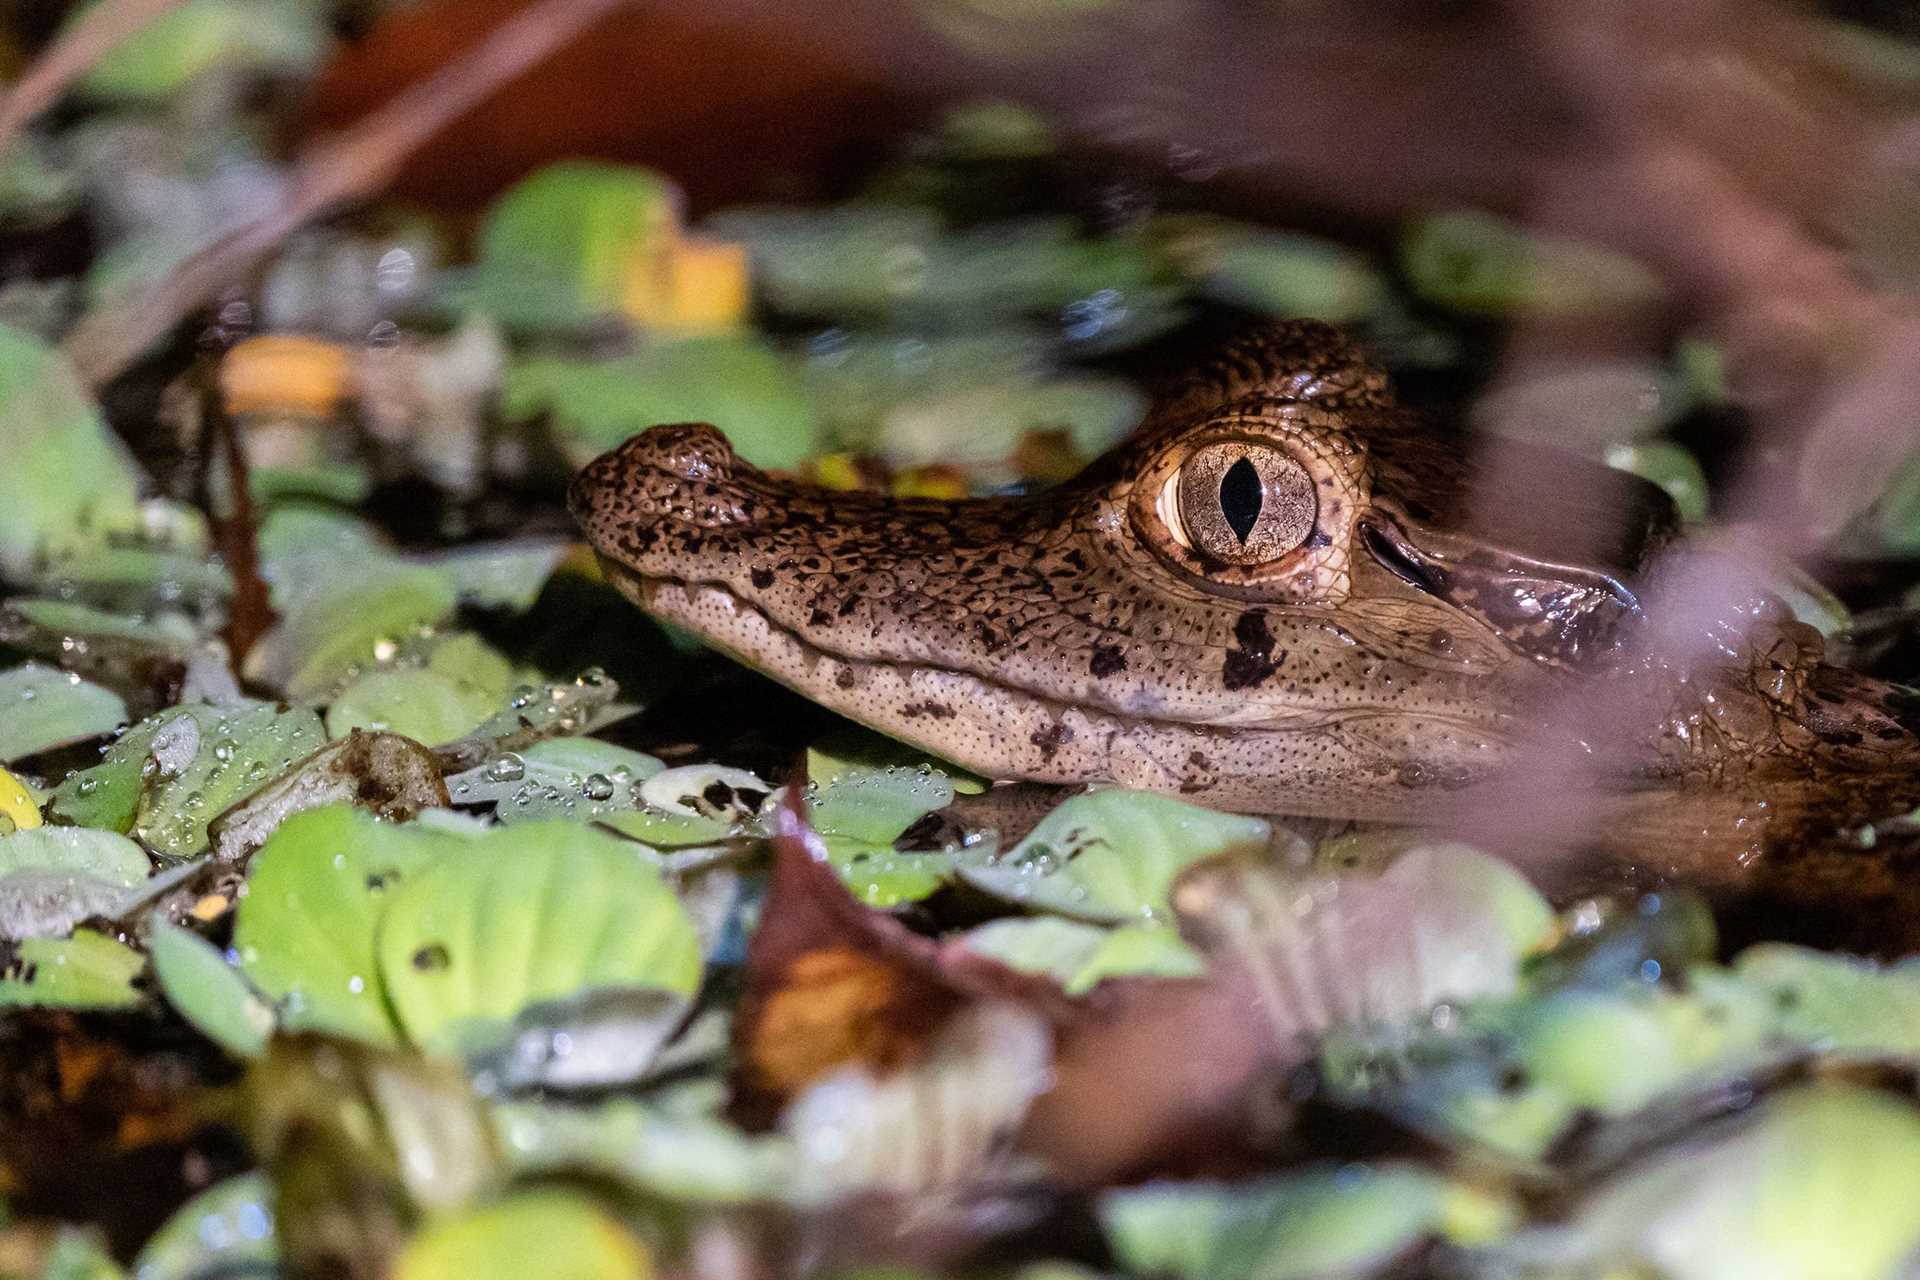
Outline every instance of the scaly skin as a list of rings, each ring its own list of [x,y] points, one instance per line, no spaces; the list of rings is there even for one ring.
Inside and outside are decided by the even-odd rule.
[[[657,426],[590,464],[575,481],[570,502],[612,579],[633,601],[836,711],[988,776],[1060,783],[1099,781],[1178,792],[1221,809],[1416,822],[1512,765],[1533,743],[1541,712],[1607,680],[1619,684],[1619,704],[1646,708],[1639,777],[1696,778],[1821,757],[1855,769],[1910,746],[1915,714],[1882,688],[1820,666],[1818,638],[1761,603],[1745,658],[1681,677],[1634,652],[1642,615],[1629,580],[1671,531],[1671,515],[1657,489],[1609,470],[1512,445],[1470,463],[1459,442],[1420,425],[1393,402],[1382,375],[1327,326],[1294,322],[1259,329],[1165,392],[1137,434],[1064,487],[1032,497],[942,502],[834,492],[766,474],[739,459],[711,425]],[[1167,533],[1168,478],[1202,445],[1224,439],[1280,448],[1312,477],[1313,530],[1297,550],[1264,565],[1222,564]],[[1496,472],[1536,488],[1531,503],[1484,492],[1483,477]]]

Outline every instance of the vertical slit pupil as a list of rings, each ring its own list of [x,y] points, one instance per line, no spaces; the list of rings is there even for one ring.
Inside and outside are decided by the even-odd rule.
[[[1222,477],[1219,494],[1220,506],[1223,517],[1243,546],[1261,513],[1263,502],[1263,487],[1257,469],[1247,458],[1242,457],[1229,468]]]

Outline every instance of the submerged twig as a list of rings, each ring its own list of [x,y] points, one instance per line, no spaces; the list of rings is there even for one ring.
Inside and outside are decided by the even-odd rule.
[[[238,676],[252,647],[276,620],[267,585],[260,571],[257,522],[251,498],[250,474],[238,425],[227,409],[219,383],[217,361],[209,360],[204,366],[205,379],[202,394],[202,497],[219,548],[233,581],[233,591],[223,635],[234,673]],[[219,510],[210,477],[217,457],[224,459],[229,491],[227,510]]]
[[[149,23],[184,4],[186,0],[106,0],[83,13],[27,70],[11,89],[0,97],[0,158],[4,158],[28,124],[60,98],[67,88],[93,68],[109,52]]]
[[[95,387],[111,379],[222,287],[249,270],[291,233],[318,217],[377,191],[392,180],[404,160],[434,134],[506,83],[559,49],[626,0],[538,0],[495,28],[478,46],[395,98],[339,137],[309,149],[295,167],[276,206],[192,254],[152,288],[86,312],[66,340],[64,349],[83,378]]]

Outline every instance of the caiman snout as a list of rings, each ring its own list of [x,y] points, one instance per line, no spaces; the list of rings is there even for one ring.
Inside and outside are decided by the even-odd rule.
[[[665,521],[697,528],[715,529],[738,525],[749,520],[747,504],[735,481],[739,472],[747,466],[716,427],[702,423],[654,426],[594,460],[578,473],[569,489],[568,506],[595,546],[605,549]]]

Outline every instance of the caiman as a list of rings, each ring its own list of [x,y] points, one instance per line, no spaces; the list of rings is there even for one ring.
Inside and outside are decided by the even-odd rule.
[[[1656,486],[1612,468],[1509,441],[1486,447],[1430,427],[1396,401],[1384,373],[1328,325],[1286,321],[1250,331],[1162,390],[1136,433],[1065,485],[1033,495],[944,501],[827,490],[753,468],[709,424],[658,425],[589,464],[573,482],[570,503],[613,583],[637,604],[837,712],[990,778],[1150,787],[1237,811],[1418,823],[1528,761],[1553,715],[1603,699],[1610,723],[1633,724],[1631,750],[1607,752],[1605,766],[1629,785],[1708,785],[1736,778],[1913,770],[1920,697],[1823,663],[1822,637],[1763,594],[1740,602],[1738,632],[1712,637],[1704,661],[1669,662],[1647,651],[1646,574],[1676,534],[1673,506]],[[1561,740],[1579,742],[1582,725],[1561,724]]]

